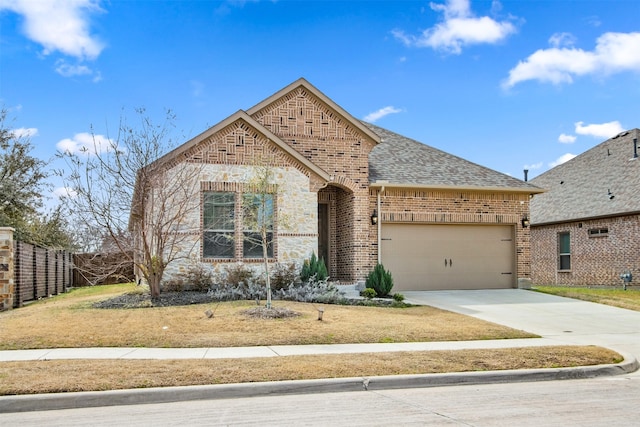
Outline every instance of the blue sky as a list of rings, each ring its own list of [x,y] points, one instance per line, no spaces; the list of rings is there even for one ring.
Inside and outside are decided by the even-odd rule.
[[[249,108],[300,77],[304,77],[352,115],[485,166],[522,179],[524,167],[530,169],[530,178],[626,129],[640,127],[640,2],[636,0],[476,1],[459,0],[423,1],[326,1],[0,0],[0,103],[10,111],[16,132],[31,135],[37,157],[50,159],[58,148],[73,149],[85,144],[91,128],[100,138],[116,134],[120,115],[133,116],[133,108],[144,107],[153,119],[160,121],[166,108],[172,109],[186,141],[240,109]]]

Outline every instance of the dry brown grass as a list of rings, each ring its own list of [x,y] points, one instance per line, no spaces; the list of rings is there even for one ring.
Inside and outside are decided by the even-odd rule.
[[[173,307],[161,307],[130,309],[97,309],[90,307],[93,302],[134,290],[134,285],[116,285],[79,289],[14,310],[0,313],[0,349],[72,348],[77,347],[225,347],[271,345],[400,342],[441,341],[523,338],[536,336],[531,334],[477,319],[425,306],[400,308],[324,305],[323,321],[317,321],[319,305],[276,301],[274,305],[298,311],[302,316],[285,319],[251,319],[241,312],[256,305],[253,301],[231,302]],[[206,309],[215,312],[212,318],[207,318]]]
[[[15,362],[0,363],[0,395],[107,390],[154,387],[197,385],[345,377],[367,377],[384,375],[416,374],[513,369],[546,368],[593,365],[620,362],[620,356],[614,352],[597,347],[557,347],[480,350],[412,352],[337,355],[297,356],[266,358],[202,360],[90,360]]]
[[[255,304],[240,302],[175,307],[116,310],[93,309],[91,303],[135,289],[131,284],[80,289],[67,294],[41,301],[16,310],[0,313],[0,349],[111,346],[179,347],[200,347],[303,344],[432,341],[521,338],[535,335],[430,307],[386,308],[324,305],[323,321],[317,321],[317,305],[283,302],[274,303],[302,313],[299,317],[284,319],[254,319],[241,313]],[[0,363],[0,395],[100,390],[286,380],[470,371],[578,366],[620,362],[620,356],[611,351],[595,347],[545,347],[491,350],[407,352],[238,359],[190,360],[81,360],[9,362]],[[214,311],[213,319],[206,316],[206,310]]]
[[[640,311],[640,290],[636,287],[625,290],[621,288],[597,288],[579,287],[557,286],[535,286],[533,290],[541,292],[566,297],[588,301],[627,309],[631,310]]]

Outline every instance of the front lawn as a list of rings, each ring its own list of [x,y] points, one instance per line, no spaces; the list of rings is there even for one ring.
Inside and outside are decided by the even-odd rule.
[[[252,346],[257,345],[440,341],[523,338],[535,335],[461,315],[425,306],[401,308],[328,305],[274,301],[275,307],[285,307],[300,312],[300,316],[283,319],[263,319],[246,316],[243,311],[256,305],[254,301],[196,304],[184,306],[125,309],[102,309],[93,307],[93,303],[135,290],[134,285],[114,285],[79,289],[17,309],[0,313],[0,350],[40,348],[113,346],[180,347]],[[621,361],[621,356],[611,350],[590,346],[555,346],[534,348],[345,354],[238,359],[181,360],[54,360],[7,362],[0,363],[0,395],[103,390],[190,385],[306,379],[513,369],[548,368],[616,363]],[[318,320],[318,308],[324,308],[323,321]]]
[[[638,311],[640,311],[640,289],[634,288],[629,288],[623,291],[622,287],[616,288],[604,288],[600,287],[596,288],[582,287],[556,286],[535,286],[531,289],[535,291],[566,297],[588,301]]]
[[[245,310],[256,307],[255,301],[241,301],[199,304],[183,306],[124,309],[100,309],[91,307],[94,302],[136,290],[135,285],[129,284],[75,289],[68,293],[40,301],[18,309],[0,313],[0,350],[69,347],[226,347],[272,345],[445,341],[501,339],[536,337],[533,334],[427,306],[401,308],[329,305],[274,300],[274,307],[285,307],[302,314],[293,318],[271,320],[251,318],[243,314]],[[318,321],[318,308],[324,308],[323,321]],[[207,317],[206,310],[212,313],[212,317]]]

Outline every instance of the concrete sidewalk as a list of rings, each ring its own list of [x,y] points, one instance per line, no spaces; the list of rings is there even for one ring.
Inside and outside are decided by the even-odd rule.
[[[619,364],[568,368],[392,376],[363,378],[347,378],[183,387],[176,387],[80,393],[56,393],[50,394],[0,397],[0,413],[85,407],[168,402],[202,399],[245,397],[269,394],[284,394],[440,386],[458,384],[476,384],[586,378],[635,372],[639,367],[636,356],[640,354],[640,313],[622,309],[522,290],[405,292],[406,302],[429,305],[475,317],[541,335],[539,339],[490,340],[484,341],[321,345],[175,349],[167,348],[89,348],[0,351],[0,362],[34,360],[113,359],[199,359],[273,357],[296,355],[361,353],[506,348],[560,345],[596,345],[613,349],[621,354],[625,360]]]
[[[306,345],[292,345],[216,348],[67,348],[32,350],[22,350],[0,351],[0,362],[38,360],[109,359],[206,359],[273,357],[282,356],[388,352],[477,349],[509,348],[560,345],[557,340],[542,338],[527,339],[435,342],[350,344]]]

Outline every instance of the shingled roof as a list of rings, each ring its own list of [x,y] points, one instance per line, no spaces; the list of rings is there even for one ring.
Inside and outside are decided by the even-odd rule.
[[[362,122],[381,138],[381,142],[369,153],[369,177],[371,184],[383,182],[387,185],[398,186],[416,186],[438,188],[448,188],[496,190],[538,193],[543,190],[531,184],[474,163],[369,123]]]
[[[640,134],[638,128],[622,133],[594,147],[569,161],[550,170],[529,181],[537,186],[548,190],[543,194],[537,195],[531,200],[530,211],[532,225],[543,224],[631,214],[640,212],[640,158],[634,158],[634,141]]]

